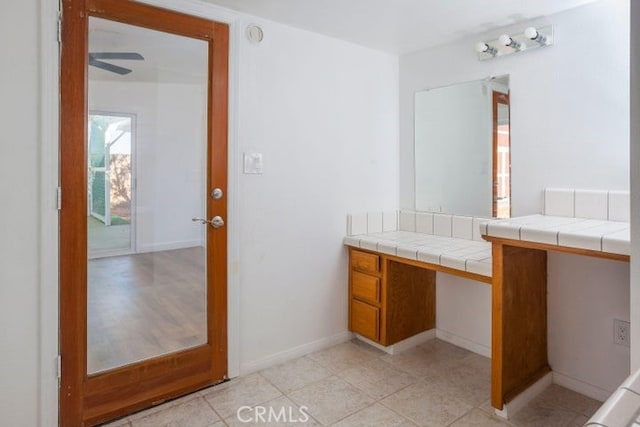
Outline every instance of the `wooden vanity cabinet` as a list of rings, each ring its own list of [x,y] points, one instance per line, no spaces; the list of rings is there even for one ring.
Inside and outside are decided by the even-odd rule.
[[[388,346],[417,334],[435,327],[435,271],[404,263],[399,260],[374,252],[365,251],[361,249],[349,248],[349,330],[384,346]]]

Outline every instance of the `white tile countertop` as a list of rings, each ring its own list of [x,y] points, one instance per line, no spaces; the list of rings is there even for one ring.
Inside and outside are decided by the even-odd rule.
[[[625,222],[543,215],[531,215],[501,220],[496,220],[481,224],[481,234],[485,236],[545,244],[555,246],[597,251],[621,255],[630,255],[630,224]]]
[[[389,231],[384,232],[347,236],[343,239],[345,245],[374,251],[407,259],[421,261],[484,276],[491,277],[492,266],[491,257],[491,245],[487,242],[456,238],[406,231]]]

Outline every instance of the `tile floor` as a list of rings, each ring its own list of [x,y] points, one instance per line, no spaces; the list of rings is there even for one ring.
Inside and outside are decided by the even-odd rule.
[[[434,339],[420,346],[396,355],[389,355],[357,340],[350,341],[214,387],[206,389],[106,425],[110,427],[174,426],[179,427],[213,427],[253,425],[398,427],[421,426],[520,426],[566,427],[582,426],[602,403],[556,385],[550,387],[508,422],[495,417],[489,403],[490,385],[490,360],[440,340]],[[273,422],[267,423],[271,407]],[[266,411],[261,420],[262,407]]]

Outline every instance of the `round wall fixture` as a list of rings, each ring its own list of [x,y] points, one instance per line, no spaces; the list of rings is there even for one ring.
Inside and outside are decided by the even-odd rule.
[[[260,43],[263,39],[264,36],[263,31],[258,25],[252,24],[247,27],[246,31],[246,35],[249,41],[253,43]]]

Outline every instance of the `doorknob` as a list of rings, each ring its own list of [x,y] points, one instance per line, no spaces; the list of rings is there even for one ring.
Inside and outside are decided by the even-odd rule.
[[[210,222],[213,227],[215,228],[219,228],[223,226],[224,226],[224,221],[221,216],[216,216],[212,218]]]
[[[221,216],[216,216],[209,220],[208,220],[204,218],[200,218],[196,217],[192,218],[193,223],[194,222],[199,222],[203,224],[210,224],[212,227],[217,228],[224,226],[224,221]]]

